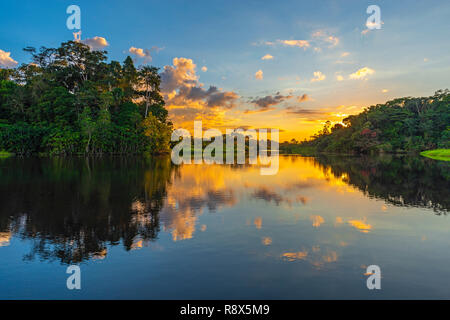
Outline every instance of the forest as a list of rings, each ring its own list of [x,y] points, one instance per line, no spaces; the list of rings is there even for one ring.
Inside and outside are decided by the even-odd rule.
[[[359,114],[346,117],[341,123],[337,123],[332,126],[330,121],[327,121],[322,129],[308,140],[301,142],[293,141],[280,144],[280,151],[286,153],[313,153],[317,152],[334,153],[366,154],[377,153],[418,153],[425,150],[450,148],[450,90],[438,90],[433,96],[416,98],[410,97],[399,98],[369,107]]]
[[[0,69],[0,151],[23,155],[37,154],[60,155],[83,154],[156,154],[168,152],[172,128],[160,89],[160,78],[157,68],[150,66],[135,67],[132,59],[128,56],[123,63],[116,61],[107,62],[107,51],[93,51],[88,46],[78,42],[70,41],[61,44],[59,48],[39,48],[28,47],[23,49],[31,55],[32,63],[23,64],[15,69]]]

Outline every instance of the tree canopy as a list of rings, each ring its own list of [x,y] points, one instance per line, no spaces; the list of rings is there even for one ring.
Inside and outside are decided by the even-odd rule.
[[[408,97],[395,99],[382,104],[378,104],[365,109],[362,113],[345,118],[342,123],[337,123],[332,126],[330,121],[326,122],[322,130],[313,136],[311,140],[302,142],[301,147],[308,148],[321,152],[366,153],[373,153],[384,152],[388,153],[407,152],[415,152],[438,148],[450,148],[450,90],[438,90],[433,96],[416,98]]]
[[[113,153],[162,153],[167,151],[172,125],[167,119],[168,113],[164,106],[164,100],[160,93],[160,76],[156,67],[148,66],[136,68],[129,55],[122,64],[117,61],[107,62],[107,51],[92,51],[88,46],[78,42],[70,41],[61,44],[59,48],[37,48],[28,47],[23,50],[31,54],[31,63],[22,65],[15,69],[0,69],[0,149],[19,154],[45,153],[50,154],[74,154],[79,153],[90,154]]]

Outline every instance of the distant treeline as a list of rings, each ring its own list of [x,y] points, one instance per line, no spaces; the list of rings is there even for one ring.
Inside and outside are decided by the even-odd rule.
[[[160,93],[160,78],[157,67],[145,66],[137,69],[131,58],[127,57],[122,64],[116,61],[107,62],[106,51],[94,51],[82,43],[70,41],[62,44],[59,48],[47,48],[43,47],[38,50],[30,47],[23,49],[32,55],[32,63],[22,65],[15,69],[0,69],[0,150],[21,154],[45,153],[50,154],[98,154],[105,153],[138,154],[146,152],[153,153],[163,153],[169,150],[170,135],[172,130],[172,125],[167,119],[168,112],[164,107],[164,100]]]
[[[339,123],[331,126],[331,122],[327,121],[324,127],[308,141],[298,142],[294,140],[290,142],[285,142],[280,145],[280,151],[286,153],[311,153],[320,152],[343,153],[393,153],[416,152],[438,148],[450,148],[450,90],[438,90],[433,96],[416,98],[408,97],[396,99],[367,108],[361,113],[343,119],[343,124]]]

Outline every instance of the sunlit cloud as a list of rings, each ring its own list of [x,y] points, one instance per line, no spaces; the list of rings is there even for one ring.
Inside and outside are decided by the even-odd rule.
[[[309,81],[314,82],[322,81],[326,79],[326,77],[321,71],[317,71],[313,73],[314,75],[314,77]]]
[[[381,91],[382,93],[386,93],[390,91],[387,89],[382,89]]]
[[[289,114],[294,114],[302,116],[307,116],[309,117],[313,115],[319,116],[321,118],[325,116],[326,114],[326,112],[314,109],[308,109],[295,106],[290,106],[286,108],[286,112]]]
[[[284,101],[293,97],[292,95],[281,95],[279,92],[275,95],[268,95],[264,97],[254,99],[250,102],[262,109],[265,109],[271,106],[276,105]]]
[[[297,97],[297,102],[301,102],[299,103],[304,102],[312,99],[310,97],[308,94],[304,94],[302,95]]]
[[[262,70],[258,70],[255,74],[255,79],[260,80],[264,79],[263,78],[263,72]]]
[[[312,37],[324,42],[328,43],[331,47],[337,46],[339,43],[339,38],[335,36],[329,34],[323,30],[318,30],[312,34]]]
[[[0,49],[0,66],[7,68],[12,68],[16,66],[17,66],[18,62],[13,59],[10,55],[11,54],[10,52],[6,52]]]
[[[336,75],[336,80],[339,81],[343,81],[344,79],[345,78],[341,75]]]
[[[139,58],[141,58],[145,60],[146,62],[150,62],[152,61],[152,57],[150,53],[150,50],[146,49],[138,48],[134,47],[130,47],[129,52],[131,54]]]
[[[104,37],[95,36],[95,37],[82,40],[81,41],[82,43],[87,45],[93,50],[100,50],[110,45]]]
[[[203,88],[203,84],[198,81],[198,77],[196,73],[196,66],[192,59],[182,58],[173,58],[173,66],[165,66],[161,76],[161,89],[166,101],[170,105],[187,106],[192,107],[196,105],[192,102],[198,102],[201,106],[212,107],[234,108],[236,100],[240,97],[236,93],[229,91],[223,91],[215,86],[211,86],[207,89]]]
[[[205,66],[204,66],[201,68],[202,72],[207,72],[208,68]]]
[[[339,43],[339,38],[323,30],[319,30],[314,32],[309,40],[305,39],[279,39],[275,41],[266,41],[255,43],[261,45],[261,44],[265,45],[274,46],[277,44],[279,44],[290,47],[295,47],[302,48],[305,50],[311,47],[313,48],[314,52],[322,52],[322,47],[326,46],[330,48],[337,46]]]
[[[264,237],[262,240],[262,243],[267,246],[268,246],[272,244],[272,238],[268,237]]]
[[[272,55],[268,54],[264,55],[261,59],[262,60],[270,60],[274,58]]]
[[[302,48],[306,49],[306,48],[310,47],[310,45],[309,41],[305,40],[279,40],[277,41],[287,46],[293,46]]]
[[[343,52],[341,55],[341,57],[345,57],[350,55],[350,53],[348,52]]]
[[[364,67],[351,74],[349,76],[350,79],[365,79],[368,75],[372,75],[376,71],[368,67]]]

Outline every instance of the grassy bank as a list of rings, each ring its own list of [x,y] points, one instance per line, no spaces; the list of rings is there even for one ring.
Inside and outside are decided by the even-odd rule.
[[[4,151],[0,151],[0,158],[4,158],[13,156],[15,154],[8,152]]]
[[[437,149],[433,150],[430,150],[421,152],[420,154],[423,156],[436,160],[450,161],[450,149]]]

